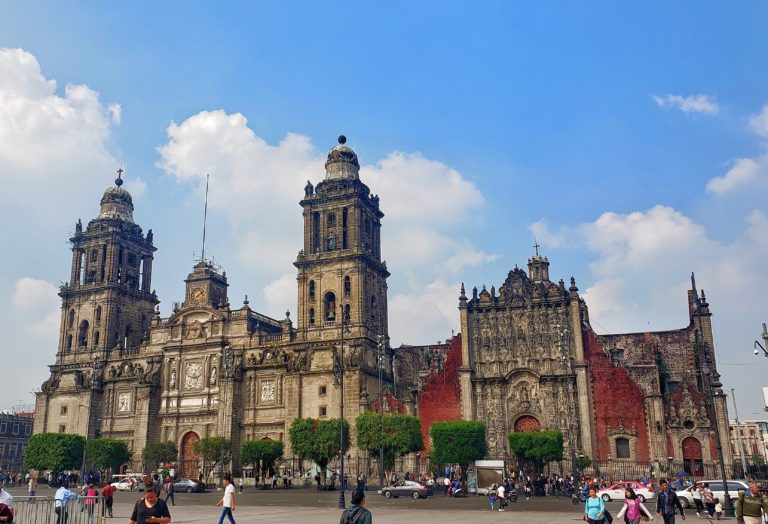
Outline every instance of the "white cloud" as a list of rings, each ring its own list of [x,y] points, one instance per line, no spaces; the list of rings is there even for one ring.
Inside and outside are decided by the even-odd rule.
[[[0,170],[3,174],[4,187],[0,197],[10,215],[21,208],[33,218],[71,219],[72,210],[85,205],[82,189],[95,182],[107,187],[117,163],[106,145],[113,125],[119,121],[119,110],[102,105],[97,92],[85,85],[66,85],[63,95],[57,94],[57,81],[45,78],[35,57],[22,49],[0,48]],[[70,205],[65,208],[57,203],[66,200]],[[41,184],[45,184],[47,191],[40,191]]]
[[[281,311],[289,310],[292,315],[292,320],[296,323],[296,302],[297,300],[296,273],[285,273],[275,280],[266,285],[263,290],[264,302],[267,306],[267,310],[275,314]]]
[[[449,284],[445,281],[437,280],[432,282],[417,292],[398,294],[389,298],[388,305],[390,334],[393,346],[398,346],[403,343],[410,344],[432,344],[450,337],[451,330],[458,330],[458,298],[460,290],[460,283]],[[429,339],[430,334],[434,339]]]
[[[542,219],[529,225],[529,230],[537,241],[541,241],[546,246],[552,248],[569,247],[569,238],[573,233],[568,227],[560,226],[556,232],[551,230],[547,219]]]
[[[660,107],[674,107],[685,113],[695,113],[716,114],[719,110],[719,105],[711,98],[707,95],[693,95],[685,97],[678,95],[669,94],[664,97],[654,95],[652,98]]]
[[[735,160],[732,167],[722,176],[711,178],[708,182],[706,188],[708,192],[721,196],[742,188],[753,186],[756,180],[768,180],[768,154],[762,154],[752,158],[740,158]],[[768,105],[764,105],[760,113],[751,116],[749,120],[749,129],[756,134],[764,138],[768,138]],[[768,147],[768,141],[761,146]]]
[[[303,227],[298,201],[303,197],[303,187],[308,179],[315,185],[324,178],[326,153],[318,151],[309,138],[296,134],[288,134],[276,145],[270,144],[251,130],[244,115],[216,110],[201,112],[168,127],[168,142],[159,148],[160,158],[158,166],[181,182],[192,182],[202,196],[206,173],[210,173],[209,209],[227,216],[240,265],[266,278],[262,305],[268,308],[267,314],[281,315],[288,306],[295,307],[296,293],[295,273],[283,273],[302,247]],[[382,223],[383,256],[391,272],[399,276],[402,288],[390,287],[394,304],[402,303],[397,294],[418,295],[420,303],[427,303],[441,329],[452,325],[445,315],[447,294],[438,292],[442,279],[455,278],[458,270],[496,260],[497,256],[477,249],[461,233],[461,227],[472,220],[472,211],[483,204],[484,198],[475,185],[454,168],[416,153],[393,152],[377,162],[366,164],[367,159],[361,158],[360,178],[380,197],[385,217]],[[410,314],[407,307],[390,307],[390,325],[404,333],[416,333],[421,319]],[[451,292],[454,317],[457,292]]]
[[[736,160],[733,166],[725,175],[719,177],[715,177],[709,180],[706,187],[707,191],[719,195],[723,195],[730,192],[748,185],[756,179],[760,173],[768,170],[768,154],[755,159],[749,158],[741,158]]]
[[[762,109],[761,112],[755,115],[751,116],[749,122],[749,126],[752,131],[758,135],[763,137],[768,138],[768,104],[765,104]]]

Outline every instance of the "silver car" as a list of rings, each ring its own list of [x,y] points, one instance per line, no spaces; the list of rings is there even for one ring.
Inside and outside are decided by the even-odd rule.
[[[415,481],[406,480],[393,485],[382,488],[378,493],[381,494],[387,498],[397,498],[401,496],[408,496],[416,499],[423,498],[427,498],[427,487]]]
[[[681,504],[685,508],[689,508],[694,506],[692,492],[697,485],[707,483],[715,498],[719,498],[723,502],[725,492],[722,480],[702,480],[690,487],[676,492]],[[749,486],[745,480],[728,480],[727,485],[729,494],[732,499],[736,498],[739,491],[744,491],[748,492]]]

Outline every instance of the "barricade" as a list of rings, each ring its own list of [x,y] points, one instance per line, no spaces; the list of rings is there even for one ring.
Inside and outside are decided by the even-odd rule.
[[[16,497],[14,501],[14,516],[13,523],[18,524],[103,524],[105,507],[103,498],[100,494],[98,497],[89,497],[79,496],[71,501],[57,513],[54,498],[46,496],[26,497]]]

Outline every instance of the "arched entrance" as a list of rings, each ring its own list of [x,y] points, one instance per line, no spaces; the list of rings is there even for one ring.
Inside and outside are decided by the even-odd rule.
[[[523,433],[540,431],[541,427],[540,422],[534,417],[529,415],[525,415],[518,418],[515,422],[513,428],[515,432],[523,432]]]
[[[703,457],[701,444],[699,440],[694,437],[687,437],[682,442],[683,462],[684,470],[694,476],[703,476]]]
[[[184,435],[181,441],[181,466],[180,464],[181,475],[186,478],[190,478],[196,480],[199,478],[199,457],[195,451],[195,445],[200,439],[199,435],[191,431]]]

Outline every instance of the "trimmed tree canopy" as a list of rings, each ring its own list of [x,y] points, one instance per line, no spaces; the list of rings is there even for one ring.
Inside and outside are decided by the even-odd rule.
[[[340,453],[340,419],[317,420],[310,418],[299,418],[294,420],[289,431],[289,437],[293,453],[303,459],[308,459],[317,463],[324,475],[325,470],[329,461]],[[344,443],[342,451],[346,452],[348,448],[349,425],[345,419],[343,423],[344,431]]]
[[[432,440],[432,447],[431,456],[433,461],[438,464],[458,464],[462,466],[462,470],[466,471],[469,464],[485,457],[487,451],[485,437],[485,423],[474,421],[448,421],[435,423],[430,426],[430,436]]]
[[[563,454],[563,436],[561,432],[557,431],[538,431],[527,433],[515,432],[508,435],[511,453],[517,457],[519,461],[534,461],[540,464],[546,463],[552,461],[558,461],[562,460]]]
[[[174,442],[170,441],[148,444],[147,444],[142,453],[142,457],[150,470],[153,470],[161,464],[176,462],[178,455],[178,449]]]
[[[79,435],[60,433],[42,433],[31,436],[28,441],[24,453],[24,465],[28,468],[40,470],[51,470],[55,472],[59,472],[70,469],[77,469],[81,467],[85,442],[85,438]]]
[[[244,443],[241,449],[241,462],[245,464],[251,464],[257,472],[265,474],[259,475],[265,478],[270,469],[274,469],[275,462],[283,456],[284,447],[283,442],[265,439],[259,440],[251,440]]]
[[[195,443],[194,448],[196,453],[200,456],[203,461],[204,466],[215,467],[222,458],[225,464],[230,460],[232,445],[231,440],[218,436],[214,436],[201,439]]]
[[[102,470],[111,469],[116,470],[123,464],[127,463],[131,458],[131,454],[125,441],[106,438],[87,440],[86,448],[86,452],[89,462],[94,465],[97,469]]]
[[[362,413],[356,420],[357,436],[357,446],[377,456],[380,454],[382,443],[384,448],[384,466],[390,470],[394,465],[395,458],[406,454],[423,450],[424,447],[419,418],[413,416],[401,414],[387,414],[383,415],[372,412]]]

